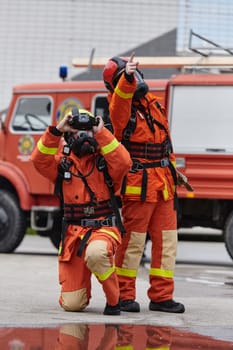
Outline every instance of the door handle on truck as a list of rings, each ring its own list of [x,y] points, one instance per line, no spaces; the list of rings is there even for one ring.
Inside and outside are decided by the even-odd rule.
[[[216,152],[214,153],[220,152],[218,153],[222,152],[226,152],[226,149],[216,148],[206,148],[206,150],[205,148],[206,152]]]

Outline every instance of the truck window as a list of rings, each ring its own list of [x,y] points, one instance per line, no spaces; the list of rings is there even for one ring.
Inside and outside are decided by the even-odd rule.
[[[110,129],[112,132],[112,128],[109,117],[109,113],[107,97],[106,95],[97,95],[93,100],[94,107],[93,105],[93,107],[94,115],[98,115],[102,116],[106,127]]]
[[[19,98],[17,103],[11,127],[13,131],[21,133],[25,131],[26,133],[31,132],[43,132],[47,127],[47,126],[51,124],[51,110],[52,102],[49,97],[24,97]]]
[[[169,108],[169,119],[174,147],[175,153],[211,153],[215,152],[222,153],[233,153],[233,140],[232,136],[233,120],[233,86],[173,86],[171,92],[171,96]]]

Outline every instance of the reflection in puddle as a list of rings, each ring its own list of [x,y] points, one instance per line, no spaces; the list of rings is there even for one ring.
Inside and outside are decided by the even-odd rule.
[[[182,349],[189,350],[200,349],[223,350],[233,350],[233,342],[230,342],[182,330],[177,328],[148,325],[114,324],[68,324],[57,327],[51,328],[0,328],[0,349],[3,350],[147,350],[151,349],[156,350],[178,350]]]

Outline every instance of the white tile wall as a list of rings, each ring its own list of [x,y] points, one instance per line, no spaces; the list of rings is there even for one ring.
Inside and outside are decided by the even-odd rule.
[[[177,23],[178,0],[52,0],[0,0],[0,110],[7,107],[10,99],[12,86],[26,82],[45,81],[59,81],[58,70],[60,65],[67,65],[69,69],[69,76],[76,75],[79,71],[71,66],[71,62],[74,57],[88,57],[94,47],[96,56],[110,56],[119,54],[157,37],[175,28]]]

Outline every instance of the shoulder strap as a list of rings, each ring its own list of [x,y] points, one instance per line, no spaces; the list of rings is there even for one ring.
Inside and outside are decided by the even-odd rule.
[[[129,145],[131,135],[133,134],[136,128],[137,121],[136,116],[137,109],[132,103],[131,108],[131,115],[129,120],[124,130],[123,129],[122,138],[122,143],[127,149],[128,143]]]
[[[122,222],[120,213],[119,208],[116,197],[114,193],[113,182],[111,177],[108,172],[107,165],[107,164],[103,156],[101,155],[99,155],[97,159],[96,165],[98,170],[103,172],[104,178],[109,190],[110,195],[110,199],[114,213],[116,217],[117,222],[117,226],[122,234],[126,234],[124,233],[126,232]]]

